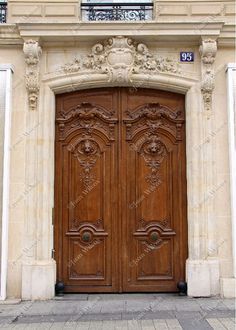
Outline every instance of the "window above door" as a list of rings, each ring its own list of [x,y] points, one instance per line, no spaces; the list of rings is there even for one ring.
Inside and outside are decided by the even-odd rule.
[[[6,23],[7,9],[7,2],[5,1],[0,1],[0,23]]]
[[[88,0],[84,0],[81,5],[82,15],[82,19],[85,21],[141,21],[152,20],[153,10],[153,0],[146,0],[142,2],[138,2],[137,0],[126,1],[122,0],[104,1]]]

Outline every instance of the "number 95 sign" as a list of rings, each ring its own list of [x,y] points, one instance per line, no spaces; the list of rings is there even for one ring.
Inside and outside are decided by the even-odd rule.
[[[192,52],[180,52],[180,61],[183,62],[194,62],[194,53]]]

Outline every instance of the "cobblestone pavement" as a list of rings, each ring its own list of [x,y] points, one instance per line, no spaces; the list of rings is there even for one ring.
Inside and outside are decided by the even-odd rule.
[[[202,330],[209,329],[215,329],[219,330],[224,329],[235,330],[235,300],[231,299],[209,298],[197,298],[181,297],[175,294],[81,294],[68,295],[48,301],[24,302],[14,303],[10,301],[0,304],[0,329],[69,329],[92,330],[132,329],[153,330],[182,329],[187,330],[198,329]]]

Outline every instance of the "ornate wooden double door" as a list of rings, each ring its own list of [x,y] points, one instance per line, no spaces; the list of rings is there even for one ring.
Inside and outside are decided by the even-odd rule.
[[[57,265],[57,280],[65,283],[65,292],[160,292],[177,291],[177,282],[185,279],[185,263],[187,255],[186,186],[185,129],[184,95],[148,89],[107,88],[105,89],[94,89],[59,95],[56,104],[55,207],[55,249]]]

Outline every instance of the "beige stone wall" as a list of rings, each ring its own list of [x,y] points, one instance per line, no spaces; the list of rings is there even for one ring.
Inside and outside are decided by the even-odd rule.
[[[220,259],[220,271],[222,277],[229,277],[233,275],[232,254],[232,243],[231,239],[232,229],[231,225],[230,202],[229,170],[228,140],[227,103],[227,88],[225,68],[225,63],[231,63],[235,62],[234,49],[222,48],[218,50],[216,61],[216,76],[214,96],[214,104],[213,102],[215,116],[214,117],[214,129],[210,138],[210,141],[214,142],[215,170],[215,189],[214,206],[216,211],[215,228],[217,233],[218,247],[218,252]]]
[[[0,82],[0,215],[2,215],[2,210],[3,184],[3,167],[4,157],[3,159],[4,151],[4,133],[5,113],[5,98],[6,100],[5,91],[5,74],[1,72],[1,77],[3,77],[1,81]],[[0,220],[0,237],[2,237],[2,217]],[[2,245],[0,248],[0,255],[2,252]],[[0,267],[0,276],[1,274],[1,265]]]
[[[25,121],[26,115],[26,106],[24,79],[24,64],[23,55],[21,49],[17,49],[1,48],[1,64],[12,63],[15,67],[13,78],[13,104],[12,121],[11,144],[11,158],[10,181],[10,199],[9,204],[10,208],[9,231],[9,258],[7,292],[9,297],[21,297],[21,268],[23,248],[24,231],[25,229],[24,225],[25,221],[24,211],[25,197],[25,149],[26,135],[24,135],[26,131]]]
[[[188,1],[184,0],[180,1],[177,0],[173,1],[155,1],[155,18],[157,21],[170,20],[174,19],[176,20],[185,21],[190,19],[197,20],[199,19],[205,23],[210,21],[217,20],[221,19],[225,21],[233,21],[233,17],[235,13],[235,7],[233,1]]]

